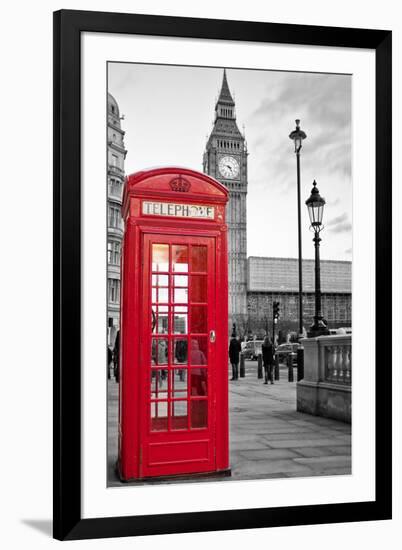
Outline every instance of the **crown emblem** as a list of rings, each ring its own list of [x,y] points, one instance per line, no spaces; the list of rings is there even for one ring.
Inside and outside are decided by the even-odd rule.
[[[191,185],[189,181],[184,178],[180,175],[179,176],[172,179],[169,183],[170,186],[173,191],[180,192],[188,192],[190,189]]]

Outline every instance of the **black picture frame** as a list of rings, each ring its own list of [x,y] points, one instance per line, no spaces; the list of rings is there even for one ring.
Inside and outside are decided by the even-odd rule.
[[[60,540],[64,540],[267,527],[390,519],[392,511],[391,372],[392,359],[391,344],[392,303],[391,154],[391,74],[392,36],[391,31],[281,24],[81,11],[62,10],[54,13],[54,512],[53,535]],[[174,37],[279,43],[285,44],[373,49],[376,56],[376,222],[376,378],[376,431],[375,456],[376,468],[375,501],[333,504],[150,515],[83,519],[81,513],[81,406],[80,361],[81,339],[81,195],[80,174],[81,152],[80,132],[81,56],[80,41],[82,32],[133,34]]]

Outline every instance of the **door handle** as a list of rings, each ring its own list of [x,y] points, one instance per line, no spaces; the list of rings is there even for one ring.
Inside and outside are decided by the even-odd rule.
[[[213,343],[216,341],[216,334],[214,330],[211,330],[209,335],[210,339],[210,342]]]

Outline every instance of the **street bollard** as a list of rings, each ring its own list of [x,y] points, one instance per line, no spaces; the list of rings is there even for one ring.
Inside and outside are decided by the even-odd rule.
[[[305,348],[301,347],[297,350],[297,381],[303,380],[304,376],[304,349]]]
[[[290,354],[287,357],[288,375],[288,382],[292,382],[294,381],[293,370],[292,358]]]
[[[262,379],[263,377],[263,367],[262,354],[258,354],[257,361],[257,377],[258,379]]]
[[[300,347],[297,351],[297,380],[299,383],[301,379],[302,381],[304,377],[304,348]]]
[[[240,373],[239,373],[241,378],[244,378],[245,376],[245,361],[244,354],[242,353],[240,353]]]
[[[278,355],[275,355],[275,371],[274,375],[275,377],[275,381],[279,381],[280,379],[280,374],[279,359]]]

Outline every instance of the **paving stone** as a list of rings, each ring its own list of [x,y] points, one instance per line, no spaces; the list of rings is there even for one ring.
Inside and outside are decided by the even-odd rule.
[[[336,455],[347,455],[350,451],[350,447],[341,445],[340,446],[308,447],[297,447],[291,448],[294,452],[305,457],[315,457],[324,456],[328,457]]]
[[[232,442],[231,439],[229,443],[230,451],[230,452],[234,451],[249,450],[258,450],[267,449],[267,445],[266,444],[256,440],[252,442],[248,441],[242,441]]]
[[[281,433],[272,433],[268,435],[264,434],[264,439],[270,444],[271,441],[285,440],[289,440],[290,438],[294,437],[292,434],[296,433],[304,437],[309,440],[320,439],[331,439],[324,433],[319,433],[311,431],[305,432],[297,431],[299,432]],[[334,437],[335,442],[338,441]]]
[[[352,472],[351,468],[345,467],[335,468],[337,467],[331,468],[323,468],[321,469],[316,467],[311,470],[313,471],[315,476],[319,476],[324,477],[336,475],[339,476],[349,476],[353,473]]]
[[[292,450],[286,449],[265,449],[263,450],[243,450],[240,454],[243,459],[252,460],[267,460],[283,458],[295,458],[300,456]]]
[[[287,478],[296,478],[294,477],[301,478],[316,477],[318,476],[323,477],[327,477],[335,475],[340,476],[350,475],[352,473],[344,468],[333,468],[327,470],[311,469],[309,474],[301,475],[297,472],[287,472],[281,475]]]
[[[304,447],[327,446],[332,446],[336,444],[333,439],[307,439],[303,440],[299,439],[287,439],[289,440],[271,441],[268,443],[270,447],[277,448],[291,448]],[[339,442],[340,446],[343,442]]]
[[[298,464],[291,459],[277,459],[273,460],[261,461],[263,460],[242,462],[235,468],[232,471],[232,475],[240,479],[242,478],[237,474],[267,474],[267,475],[276,473],[297,472],[301,474],[307,474],[311,472],[311,469],[304,465]]]
[[[340,455],[338,456],[332,456],[312,457],[296,458],[293,460],[299,464],[310,466],[318,465],[322,468],[331,468],[350,467],[351,461],[351,456],[346,456]]]

